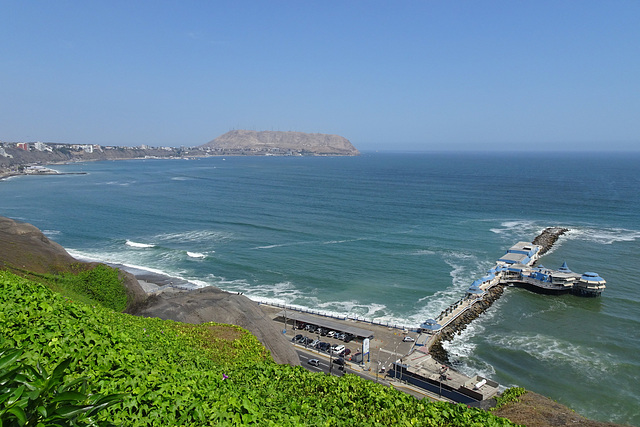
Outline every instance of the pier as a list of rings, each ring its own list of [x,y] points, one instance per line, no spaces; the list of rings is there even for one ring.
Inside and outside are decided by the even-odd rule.
[[[572,293],[583,296],[599,296],[605,287],[605,280],[595,273],[578,274],[570,271],[565,262],[558,270],[551,270],[537,264],[541,256],[548,252],[561,235],[567,232],[567,228],[551,227],[546,229],[531,242],[519,242],[512,246],[483,277],[473,282],[463,296],[444,310],[436,318],[426,320],[419,328],[419,336],[411,352],[393,364],[393,371],[389,374],[395,377],[403,377],[414,385],[432,390],[436,385],[441,393],[445,388],[448,397],[463,403],[467,403],[466,399],[483,400],[491,397],[497,392],[499,385],[491,380],[477,376],[464,381],[464,376],[449,367],[450,363],[448,354],[441,344],[445,341],[449,341],[486,310],[502,295],[506,286],[518,286],[540,293],[551,294]]]

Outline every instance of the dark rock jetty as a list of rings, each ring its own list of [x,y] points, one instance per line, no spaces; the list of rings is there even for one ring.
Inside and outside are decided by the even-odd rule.
[[[487,293],[482,299],[475,303],[467,310],[442,329],[437,336],[432,342],[430,348],[430,353],[434,359],[444,364],[450,365],[449,355],[443,346],[443,342],[452,340],[456,334],[460,334],[472,321],[478,317],[492,305],[503,293],[506,285],[502,284],[498,284],[487,291]],[[561,235],[569,231],[567,228],[555,227],[549,227],[544,230],[534,239],[532,243],[541,246],[540,257],[549,251]]]
[[[535,238],[532,243],[536,245],[540,245],[542,247],[539,253],[539,257],[543,255],[549,251],[561,235],[563,235],[570,230],[566,228],[556,227],[550,227],[545,229],[542,233]]]
[[[430,352],[433,358],[441,363],[449,365],[450,363],[447,351],[443,347],[442,343],[453,339],[456,334],[460,334],[462,330],[491,306],[503,293],[506,285],[500,284],[491,288],[481,300],[475,303],[467,310],[442,329],[431,345]]]

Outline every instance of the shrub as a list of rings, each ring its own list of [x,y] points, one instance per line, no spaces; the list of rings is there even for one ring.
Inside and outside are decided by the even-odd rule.
[[[510,402],[519,402],[519,397],[523,395],[527,392],[525,388],[519,387],[513,387],[507,389],[500,395],[495,398],[497,403],[495,409],[499,408]]]
[[[23,351],[18,349],[4,349],[0,354],[0,425],[35,425],[80,426],[99,425],[93,418],[97,413],[118,402],[124,395],[113,394],[105,396],[98,394],[87,394],[87,384],[85,377],[65,382],[65,371],[72,362],[70,357],[54,367],[50,374],[39,365],[33,366],[21,362]]]

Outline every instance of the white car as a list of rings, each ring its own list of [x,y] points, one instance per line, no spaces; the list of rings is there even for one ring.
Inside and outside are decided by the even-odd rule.
[[[345,346],[343,345],[336,345],[332,347],[332,353],[336,354],[340,354],[341,352],[345,350]]]
[[[415,340],[414,338],[409,336],[405,336],[403,339],[403,342],[414,342]]]

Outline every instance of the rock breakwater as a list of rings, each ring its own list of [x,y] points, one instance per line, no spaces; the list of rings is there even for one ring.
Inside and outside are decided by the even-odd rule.
[[[559,238],[562,235],[569,231],[569,229],[560,227],[548,227],[539,235],[532,241],[533,244],[541,246],[541,249],[538,256],[541,256],[548,252]]]
[[[498,284],[487,291],[487,294],[481,299],[476,302],[459,316],[442,329],[433,341],[430,347],[430,353],[434,359],[441,363],[449,365],[450,364],[448,352],[443,348],[443,342],[452,340],[456,334],[460,334],[468,325],[490,307],[496,300],[500,298],[504,291],[506,285]]]
[[[497,284],[489,289],[483,297],[475,302],[466,310],[439,331],[435,338],[430,341],[429,351],[433,358],[441,363],[450,365],[449,354],[443,346],[443,342],[452,340],[456,334],[460,334],[469,324],[489,308],[495,301],[501,297],[507,284]],[[539,256],[543,255],[551,249],[561,235],[565,234],[570,229],[559,227],[548,227],[541,232],[531,243],[541,246]]]

